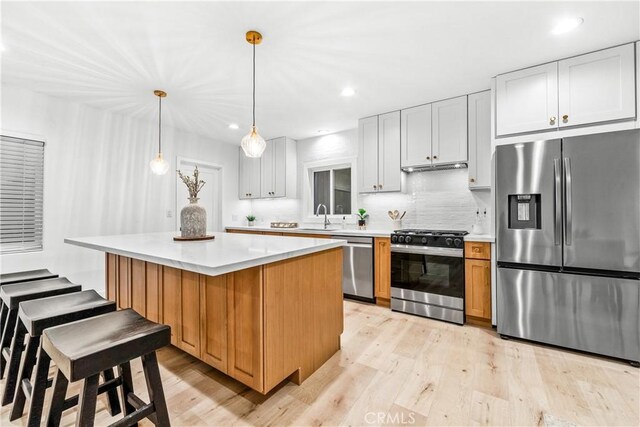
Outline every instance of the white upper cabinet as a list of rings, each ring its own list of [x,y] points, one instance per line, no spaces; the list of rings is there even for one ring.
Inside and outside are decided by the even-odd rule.
[[[467,95],[459,97],[432,103],[432,165],[440,164],[461,163],[467,162]]]
[[[358,132],[359,144],[359,192],[361,193],[401,191],[402,177],[400,162],[400,112],[396,111],[386,114],[360,119]]]
[[[402,110],[400,114],[401,116],[401,168],[416,167],[431,164],[432,136],[432,104],[427,104]]]
[[[286,169],[287,164],[286,159],[286,144],[287,142],[285,136],[267,141],[267,146],[261,158],[261,198],[286,197]]]
[[[469,176],[469,189],[490,188],[491,186],[491,90],[473,94],[468,96],[468,134],[469,156],[468,168]]]
[[[378,158],[379,154],[378,145],[378,116],[374,116],[359,120],[358,134],[359,144],[359,192],[375,192],[378,188]]]
[[[498,136],[538,131],[552,130],[558,127],[558,63],[554,62],[530,68],[496,76],[496,131]]]
[[[400,142],[400,111],[395,111],[378,116],[378,149],[379,153],[378,162],[378,191],[388,192],[401,191],[401,174],[402,176],[400,156],[401,155]]]
[[[559,82],[559,127],[574,126],[607,121],[630,119],[635,118],[636,114],[635,85],[635,65],[634,44],[625,45],[563,60],[558,62]]]
[[[253,199],[261,197],[261,158],[250,158],[246,156],[241,148],[239,150],[240,154],[239,167],[239,199]]]
[[[281,137],[266,141],[266,148],[261,158],[248,158],[240,148],[239,181],[239,199],[273,198],[282,197],[296,197],[296,182],[297,170],[295,141],[286,137]]]

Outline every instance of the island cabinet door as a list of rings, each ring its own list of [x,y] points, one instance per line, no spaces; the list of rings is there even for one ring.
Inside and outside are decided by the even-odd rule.
[[[131,304],[130,273],[131,261],[128,257],[118,256],[117,292],[117,296],[116,300],[118,309],[130,308]]]
[[[129,295],[130,293],[130,307],[144,317],[147,317],[146,308],[146,262],[138,259],[130,259],[130,265],[131,273],[129,282],[130,286]]]
[[[227,373],[232,377],[258,391],[262,392],[264,388],[263,375],[264,371],[263,348],[263,291],[262,270],[261,266],[235,272],[228,275],[227,291],[228,301],[227,305],[228,315],[228,354]]]
[[[106,253],[105,255],[106,291],[106,295],[109,300],[116,302],[117,300],[118,272],[117,270],[118,264],[118,256],[110,253]]]
[[[179,338],[179,329],[181,313],[180,295],[181,285],[181,270],[165,266],[163,266],[162,292],[162,323],[171,327],[171,344],[178,346]]]
[[[200,283],[201,319],[201,359],[208,364],[225,373],[227,372],[228,351],[227,338],[227,278],[231,275],[223,275],[214,277],[210,276],[202,275]]]
[[[200,276],[196,273],[182,270],[182,277],[180,295],[180,327],[178,333],[178,347],[196,357],[200,357]]]

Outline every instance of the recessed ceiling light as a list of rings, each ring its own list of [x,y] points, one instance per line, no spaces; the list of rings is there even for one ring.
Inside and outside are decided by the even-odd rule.
[[[351,87],[346,87],[342,90],[341,95],[341,96],[348,97],[352,96],[355,94],[355,90]]]
[[[235,130],[239,129],[239,125],[235,123],[232,123],[228,125],[229,129],[231,129]]]
[[[459,163],[457,163],[455,164],[454,165],[455,168],[460,168],[461,166],[461,164]]]
[[[566,18],[561,20],[556,24],[552,30],[552,33],[556,35],[563,34],[572,31],[584,22],[583,18],[579,17],[572,18]]]

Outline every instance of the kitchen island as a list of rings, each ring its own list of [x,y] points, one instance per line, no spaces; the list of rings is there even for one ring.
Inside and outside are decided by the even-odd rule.
[[[223,233],[215,233],[215,240],[194,242],[174,242],[172,233],[150,233],[146,234],[88,237],[64,239],[67,243],[106,252],[106,292],[109,299],[116,301],[119,308],[132,308],[149,319],[172,327],[172,344],[261,393],[266,394],[287,377],[299,385],[340,349],[340,336],[343,330],[342,282],[342,241],[335,240]]]

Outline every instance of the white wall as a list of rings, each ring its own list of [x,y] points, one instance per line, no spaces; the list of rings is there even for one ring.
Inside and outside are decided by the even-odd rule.
[[[441,229],[461,229],[470,231],[478,209],[482,213],[486,208],[487,216],[484,222],[485,230],[489,230],[492,212],[490,191],[486,190],[472,191],[468,190],[468,169],[416,172],[407,175],[406,193],[386,193],[358,195],[356,208],[364,208],[370,213],[369,228],[393,230],[393,224],[386,213],[390,210],[408,211],[402,223],[405,228],[412,227]],[[266,224],[273,220],[296,220],[302,222],[310,220],[302,202],[304,163],[330,159],[340,159],[358,156],[357,128],[332,134],[298,141],[297,146],[298,170],[297,169],[298,198],[284,200],[257,200],[251,202],[251,208],[261,224]],[[351,223],[356,221],[351,217]]]
[[[163,126],[163,153],[171,165],[170,172],[163,176],[154,176],[147,165],[157,151],[157,122],[136,120],[11,86],[2,85],[1,128],[5,133],[17,132],[45,138],[44,250],[39,253],[0,255],[0,271],[6,272],[45,267],[82,285],[102,291],[104,286],[104,255],[99,252],[64,244],[64,237],[136,233],[175,230],[176,155],[219,164],[223,166],[222,224],[231,222],[233,213],[242,211],[237,196],[238,147]],[[171,210],[174,218],[167,218],[167,210]]]

